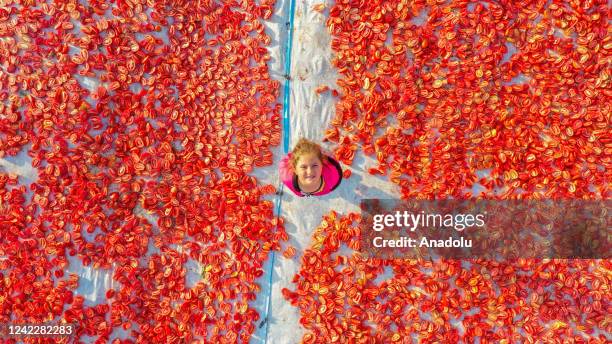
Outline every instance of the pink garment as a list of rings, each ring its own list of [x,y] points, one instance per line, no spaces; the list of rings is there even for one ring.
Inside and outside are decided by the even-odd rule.
[[[323,162],[322,174],[324,185],[323,189],[319,192],[312,194],[314,196],[319,196],[327,194],[336,189],[341,182],[342,178],[342,170],[338,162],[332,158],[328,156],[328,162]],[[280,177],[285,186],[292,190],[297,196],[302,197],[307,196],[301,192],[297,181],[297,177],[293,171],[290,160],[292,154],[290,153],[281,159],[279,167],[279,171]]]

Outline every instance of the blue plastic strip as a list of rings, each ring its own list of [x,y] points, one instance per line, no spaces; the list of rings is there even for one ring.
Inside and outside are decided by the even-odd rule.
[[[295,0],[290,0],[290,9],[289,7],[290,15],[289,22],[285,23],[288,27],[288,42],[286,47],[285,60],[285,65],[284,69],[286,81],[284,87],[283,112],[282,135],[283,133],[283,153],[285,154],[289,153],[290,132],[290,122],[289,118],[290,112],[290,88],[291,80],[290,76],[291,70],[291,63],[293,35],[293,28],[294,14]]]
[[[293,36],[293,26],[295,7],[295,0],[290,0],[289,15],[289,21],[286,23],[288,31],[288,38],[285,55],[285,64],[284,68],[285,78],[283,105],[282,130],[282,141],[283,155],[285,155],[289,152],[290,136],[290,86],[291,80],[290,76],[291,70],[291,63]],[[265,343],[268,343],[269,319],[271,303],[271,297],[273,273],[275,262],[275,251],[272,251],[270,269],[268,277],[268,292],[265,312],[266,316],[264,321],[266,322],[265,339]],[[279,184],[280,186],[276,204],[276,213],[278,217],[280,216],[282,200],[282,196],[284,188],[284,184],[279,179]]]

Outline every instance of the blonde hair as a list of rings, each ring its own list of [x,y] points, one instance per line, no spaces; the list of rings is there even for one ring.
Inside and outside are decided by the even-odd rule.
[[[321,161],[322,162],[327,162],[327,157],[324,153],[320,145],[314,142],[304,138],[301,138],[294,147],[290,161],[291,162],[291,166],[295,169],[297,165],[299,159],[302,155],[312,153],[316,154]]]

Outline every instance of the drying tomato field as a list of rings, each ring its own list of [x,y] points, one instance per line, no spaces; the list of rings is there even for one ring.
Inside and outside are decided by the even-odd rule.
[[[276,76],[271,66],[287,35],[268,29],[275,22],[285,31],[289,7],[285,1],[164,1],[139,0],[26,2],[0,0],[0,324],[75,324],[75,333],[64,337],[2,336],[0,343],[251,343],[386,343],[433,342],[490,343],[545,342],[607,343],[612,340],[610,292],[612,265],[609,259],[421,260],[364,258],[359,252],[359,214],[342,208],[342,201],[322,198],[327,213],[309,233],[308,247],[289,246],[291,221],[275,205],[281,197],[272,179],[258,176],[275,173],[283,137],[289,131],[282,124],[281,87],[300,78]],[[346,169],[344,187],[383,177],[402,199],[610,199],[612,35],[607,1],[372,1],[342,0],[298,4],[298,12],[321,15],[330,38],[331,66],[338,74],[336,85],[318,85],[313,95],[333,98],[334,116],[320,134]],[[299,266],[290,286],[279,293],[297,315],[292,338],[267,335],[277,304],[265,312],[259,305],[271,288],[265,281],[273,253]],[[110,276],[93,299],[80,291],[88,282],[82,271],[100,271]],[[356,157],[373,157],[375,166],[358,165]],[[197,281],[188,280],[190,266],[197,266]]]
[[[336,157],[349,166],[357,154],[373,155],[379,163],[367,172],[387,176],[399,188],[402,198],[433,199],[479,197],[485,199],[609,199],[610,159],[612,136],[610,129],[610,64],[612,57],[608,3],[601,1],[414,1],[338,1],[330,9],[326,24],[332,36],[333,63],[340,75],[336,114],[324,138],[337,144]],[[610,260],[517,259],[512,261],[460,260],[427,261],[367,259],[358,253],[348,254],[341,247],[359,249],[359,214],[338,215],[334,210],[323,218],[302,258],[302,266],[294,278],[295,288],[284,288],[284,297],[300,310],[304,343],[354,342],[373,343],[407,342],[492,343],[547,342],[605,343],[610,341]],[[414,21],[425,12],[420,24]]]
[[[268,78],[266,47],[270,40],[261,23],[271,16],[273,3],[203,3],[193,12],[191,2],[92,1],[87,5],[74,1],[57,1],[37,6],[36,1],[9,2],[0,10],[1,108],[0,156],[9,157],[25,151],[37,173],[37,181],[25,186],[17,175],[4,172],[0,178],[0,258],[0,323],[41,323],[66,321],[77,324],[77,331],[68,341],[107,342],[114,331],[125,331],[123,342],[160,343],[190,341],[195,335],[213,342],[247,342],[260,315],[249,305],[260,289],[256,283],[269,250],[278,246],[271,202],[261,198],[276,188],[260,184],[249,174],[255,167],[272,164],[271,146],[278,145],[280,137],[278,94],[279,82]],[[75,291],[79,284],[79,275],[66,272],[74,256],[81,264],[98,269],[112,269],[116,287],[106,290],[104,302],[89,306]],[[202,281],[194,286],[185,286],[185,261],[193,259],[203,267]],[[167,42],[162,41],[162,28],[167,31]]]

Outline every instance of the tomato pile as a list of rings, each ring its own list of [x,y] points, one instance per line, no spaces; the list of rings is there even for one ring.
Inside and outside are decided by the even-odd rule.
[[[358,252],[360,231],[358,224],[360,215],[352,213],[340,217],[332,210],[314,232],[311,247],[304,252],[301,269],[294,277],[295,290],[282,289],[283,296],[301,311],[301,325],[307,330],[302,339],[302,343],[364,343],[417,342],[472,343],[478,340],[482,343],[506,343],[543,341],[552,343],[561,339],[577,343],[606,343],[612,326],[607,318],[610,310],[610,260],[549,260],[519,259],[511,261],[465,260],[416,260],[367,258]]]
[[[612,136],[610,130],[610,67],[612,45],[607,1],[337,1],[329,11],[327,26],[332,36],[333,62],[340,76],[336,115],[324,137],[337,144],[336,158],[349,166],[358,152],[376,156],[379,165],[368,168],[370,174],[386,175],[398,185],[403,199],[485,198],[490,199],[609,199],[610,159]],[[313,234],[313,245],[303,254],[301,270],[294,276],[295,290],[283,289],[284,297],[301,311],[301,324],[306,328],[303,343],[437,342],[498,343],[527,342],[608,342],[612,327],[609,322],[610,260],[561,260],[519,259],[508,261],[468,260],[388,260],[368,258],[353,250],[360,249],[358,214],[340,216],[331,211]],[[479,186],[478,194],[471,194],[474,186]]]
[[[80,2],[76,1],[7,1],[0,12],[0,156],[8,158],[26,151],[39,177],[28,186],[19,175],[0,173],[0,323],[75,322],[77,330],[71,339],[105,343],[114,335],[120,337],[112,342],[172,343],[201,338],[218,343],[248,342],[260,314],[250,305],[260,288],[256,282],[269,251],[277,249],[284,232],[282,222],[273,217],[272,202],[263,197],[275,193],[273,185],[262,185],[249,174],[255,167],[272,165],[272,148],[280,143],[279,82],[270,78],[267,65],[270,37],[264,33],[263,21],[271,17],[275,1],[208,2],[121,0]],[[100,304],[90,304],[74,291],[79,287],[79,275],[69,272],[72,258],[86,266],[111,271],[115,286]],[[202,280],[194,285],[186,285],[186,262],[190,259],[202,264]]]
[[[612,46],[607,1],[485,1],[474,3],[463,1],[414,1],[410,5],[400,1],[339,1],[330,9],[327,25],[332,35],[333,62],[341,76],[337,83],[341,91],[332,125],[326,132],[326,139],[339,143],[335,156],[349,166],[357,150],[376,155],[378,165],[368,169],[371,174],[388,174],[391,181],[400,185],[402,198],[471,198],[470,188],[477,182],[483,190],[481,196],[491,198],[609,198],[610,156],[610,63]]]

